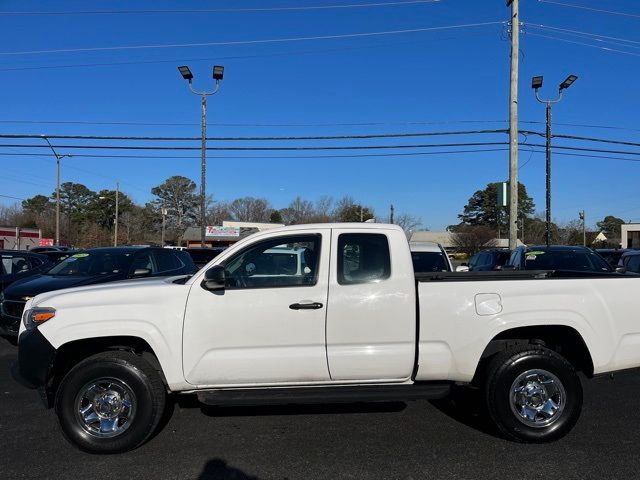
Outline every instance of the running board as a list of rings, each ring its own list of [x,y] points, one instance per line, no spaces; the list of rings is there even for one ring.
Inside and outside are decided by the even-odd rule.
[[[197,393],[198,400],[203,404],[224,406],[229,405],[237,406],[303,404],[342,403],[371,402],[409,401],[423,399],[440,399],[449,395],[452,384],[440,382],[426,382],[409,385],[373,385],[351,386],[309,387],[264,388],[224,389],[201,391]]]

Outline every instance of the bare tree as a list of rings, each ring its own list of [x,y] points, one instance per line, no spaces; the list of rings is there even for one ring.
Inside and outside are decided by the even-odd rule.
[[[312,202],[305,200],[298,196],[290,203],[288,207],[280,211],[285,224],[296,224],[309,223],[314,215],[315,211]]]
[[[271,211],[273,210],[268,200],[261,198],[256,198],[248,196],[248,197],[238,198],[229,203],[227,208],[235,220],[249,222],[269,222]]]
[[[478,226],[460,225],[452,234],[452,243],[458,252],[468,254],[469,256],[473,255],[479,251],[487,248],[496,247],[495,235],[493,229],[485,226]]]
[[[207,225],[222,225],[223,220],[230,220],[233,216],[230,210],[229,203],[221,201],[212,202],[210,206],[207,211]]]
[[[395,218],[394,223],[399,226],[408,234],[414,230],[422,225],[422,221],[421,218],[410,215],[406,213],[402,213]]]

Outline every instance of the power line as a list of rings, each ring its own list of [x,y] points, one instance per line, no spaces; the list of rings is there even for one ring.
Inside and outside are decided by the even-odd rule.
[[[406,153],[408,152],[373,154],[320,155],[296,155],[278,156],[236,155],[232,156],[224,155],[212,155],[207,158],[228,159],[283,160],[292,159],[349,158],[390,157],[414,157],[445,154],[459,154],[509,151],[509,148],[492,148],[488,149],[458,150],[416,152]],[[198,156],[152,155],[104,154],[76,154],[73,158],[106,158],[113,159],[117,158],[149,160],[162,159],[185,160],[202,158]],[[603,155],[596,155],[562,152],[554,152],[554,155],[616,160],[635,162],[640,162],[640,159]],[[543,144],[521,144],[522,147],[537,147],[541,149],[527,149],[528,152],[539,153],[545,153]],[[30,156],[43,157],[39,154],[29,153],[12,153],[0,152],[0,155],[9,156]],[[98,175],[90,171],[67,166],[86,173]],[[142,191],[140,187],[132,187]],[[110,179],[111,177],[99,175]],[[572,147],[564,147],[571,149]]]
[[[455,29],[479,27],[493,25],[504,24],[504,21],[496,21],[492,22],[485,22],[410,29],[345,34],[298,37],[293,37],[273,39],[246,40],[219,42],[208,42],[177,44],[128,45],[124,46],[102,47],[73,48],[67,49],[37,50],[12,52],[0,52],[0,56],[34,55],[39,54],[74,53],[85,52],[116,51],[151,49],[184,48],[212,46],[223,46],[278,43],[326,40],[352,38],[358,38],[393,35]]]
[[[364,139],[414,137],[484,134],[509,133],[506,129],[495,129],[493,130],[479,130],[457,131],[401,133],[390,133],[355,135],[295,136],[268,136],[246,137],[207,137],[207,140],[216,141],[275,141],[326,140],[341,140]],[[142,141],[200,141],[202,137],[177,137],[155,136],[108,136],[86,135],[46,135],[46,138],[53,139],[105,140]],[[40,139],[44,137],[39,134],[0,134],[0,138],[15,139]]]
[[[640,18],[640,15],[623,12],[600,9],[584,6],[583,5],[569,4],[562,2],[555,1],[549,0],[537,0],[541,3],[555,4],[556,5],[573,8],[580,9],[602,13],[629,17]]]
[[[205,9],[156,9],[132,10],[64,11],[0,11],[0,15],[24,16],[65,15],[118,15],[141,14],[172,14],[195,13],[253,13],[264,12],[297,11],[323,10],[340,9],[368,8],[402,6],[437,3],[441,0],[407,0],[401,1],[378,2],[355,4],[340,4],[292,7],[269,7],[247,8],[227,8]]]
[[[208,122],[208,125],[213,125],[217,127],[327,127],[360,126],[424,125],[460,124],[467,123],[506,123],[506,120],[444,120],[440,121],[428,120],[422,121],[386,122],[335,123],[337,122],[323,123],[216,123]],[[0,120],[0,124],[43,124],[98,125],[115,125],[138,126],[200,126],[200,123],[165,123],[143,122],[117,121],[84,121],[80,120],[74,121],[49,121],[27,120]],[[533,123],[544,123],[542,122],[530,122]]]
[[[561,38],[547,35],[533,33],[529,32],[528,35],[530,35],[548,39],[579,45],[585,46],[598,49],[605,51],[617,53],[624,54],[632,56],[640,56],[640,54],[632,52],[629,52],[608,47],[595,45]]]
[[[445,154],[452,154],[475,153],[504,151],[509,149],[503,148],[492,148],[490,149],[458,150],[420,152],[405,153],[407,152],[374,154],[356,154],[334,155],[296,155],[278,156],[236,155],[232,156],[224,155],[214,155],[208,156],[208,158],[227,159],[299,159],[322,158],[357,158],[380,157],[411,156],[415,156]],[[200,156],[149,155],[93,154],[77,154],[73,158],[109,158],[146,159],[200,159]],[[39,154],[27,153],[8,153],[0,152],[0,155],[15,156],[39,156]]]
[[[555,138],[561,138],[575,140],[579,140],[593,142],[603,143],[624,145],[631,146],[636,146],[640,147],[640,143],[636,142],[623,141],[582,136],[571,135],[563,134],[553,134],[552,137]],[[519,133],[526,135],[536,135],[541,137],[545,137],[545,133],[525,130],[521,130]]]
[[[403,145],[378,145],[356,146],[306,146],[284,147],[280,146],[274,147],[258,147],[254,146],[244,147],[207,147],[206,150],[211,151],[294,151],[317,150],[342,150],[397,149],[446,147],[480,146],[501,145],[509,144],[508,142],[470,142],[466,143],[415,144]],[[110,145],[56,145],[56,148],[70,150],[82,149],[127,150],[159,150],[180,151],[201,150],[201,147],[167,146],[132,146]],[[0,148],[49,148],[48,146],[28,144],[0,144]]]
[[[599,34],[577,30],[551,26],[542,24],[537,24],[527,23],[526,26],[536,28],[555,31],[557,32],[577,34],[582,35],[587,37],[598,38],[623,42],[634,44],[640,44],[640,41],[628,39],[620,37],[616,37]]]
[[[208,122],[209,126],[235,128],[248,127],[259,128],[263,127],[268,128],[287,127],[298,128],[351,127],[384,126],[440,125],[452,124],[507,123],[507,120],[495,120],[479,119],[477,120],[432,120],[385,122],[319,123],[218,123]],[[48,120],[34,120],[0,119],[0,124],[73,125],[116,126],[159,126],[182,127],[200,126],[200,123],[141,122],[121,121],[94,121],[72,120],[68,121]],[[554,122],[554,125],[585,128],[605,129],[640,132],[640,129],[611,125],[568,123],[562,123]],[[521,120],[521,124],[546,124],[542,121]]]
[[[356,135],[276,136],[234,137],[206,137],[211,141],[295,141],[318,140],[352,140],[373,139],[404,138],[438,136],[474,135],[481,134],[508,134],[508,129],[486,129],[484,130],[444,131],[432,132],[402,132]],[[201,137],[138,136],[109,136],[68,134],[70,135],[47,135],[46,138],[60,140],[64,139],[83,140],[109,140],[132,141],[200,141]],[[594,137],[563,134],[554,134],[553,137],[566,139],[640,147],[640,143],[620,140],[616,140]],[[0,134],[0,138],[9,139],[42,139],[42,134]],[[520,129],[519,133],[525,135],[536,135],[542,137],[546,135],[542,132]],[[64,148],[94,148],[88,145],[86,146],[60,146]]]
[[[26,200],[26,199],[19,197],[11,196],[0,194],[0,197],[12,199],[19,200]]]

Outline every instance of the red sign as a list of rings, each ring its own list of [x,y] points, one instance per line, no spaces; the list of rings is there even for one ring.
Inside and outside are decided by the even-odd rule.
[[[53,239],[41,238],[39,241],[39,246],[48,247],[48,246],[52,246],[54,245],[54,241]]]

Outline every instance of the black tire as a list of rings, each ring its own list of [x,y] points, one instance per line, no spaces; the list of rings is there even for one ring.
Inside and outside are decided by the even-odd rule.
[[[583,394],[581,382],[572,365],[555,351],[536,345],[525,345],[512,348],[495,356],[488,365],[485,387],[485,398],[489,416],[502,434],[508,439],[519,442],[538,443],[554,441],[566,435],[575,425],[581,413]],[[559,407],[552,415],[544,412],[534,412],[544,405],[550,406],[549,410]],[[521,395],[514,393],[514,388],[519,391],[523,386],[529,389],[530,396]],[[536,389],[543,385],[542,396],[536,394]],[[525,408],[521,405],[525,405],[530,418],[525,415]],[[550,398],[554,403],[543,403]],[[555,403],[561,397],[563,402]],[[543,371],[550,375],[538,374]],[[513,383],[519,378],[519,383]]]
[[[55,401],[55,410],[58,417],[60,426],[67,440],[82,450],[91,453],[107,454],[124,452],[138,447],[153,434],[161,419],[165,408],[166,392],[164,385],[158,373],[149,363],[139,356],[129,352],[117,351],[98,353],[82,361],[71,369],[63,379],[57,391]],[[81,419],[78,410],[85,392],[88,385],[99,384],[95,391],[105,393],[105,385],[111,385],[111,380],[116,387],[106,387],[107,394],[113,390],[118,392],[118,384],[127,391],[121,398],[126,398],[130,409],[125,411],[128,420],[118,419],[114,422],[116,426],[121,423],[126,424],[119,433],[102,433],[102,422],[94,420],[99,426],[89,425]],[[108,437],[102,435],[114,435]]]

